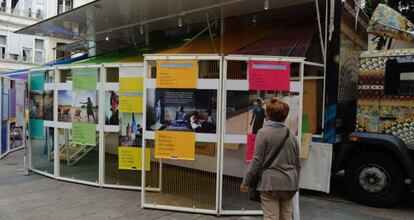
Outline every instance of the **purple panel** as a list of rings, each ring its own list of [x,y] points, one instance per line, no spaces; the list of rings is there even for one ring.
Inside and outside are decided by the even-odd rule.
[[[11,94],[10,99],[10,118],[15,118],[16,116],[16,89],[14,88],[10,90]]]

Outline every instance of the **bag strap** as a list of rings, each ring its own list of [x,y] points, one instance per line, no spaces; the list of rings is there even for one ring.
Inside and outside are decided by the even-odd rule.
[[[283,140],[280,143],[278,148],[274,153],[264,165],[262,170],[264,171],[265,170],[269,168],[276,158],[277,158],[284,146],[286,141],[288,138],[290,134],[289,129],[286,127],[285,126],[286,133]]]

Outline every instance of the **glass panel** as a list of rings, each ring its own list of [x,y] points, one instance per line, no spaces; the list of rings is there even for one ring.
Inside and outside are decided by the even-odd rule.
[[[45,77],[45,82],[48,83],[53,83],[55,78],[55,75],[53,70],[48,70],[47,72],[46,70]]]
[[[35,62],[38,63],[43,63],[43,52],[40,51],[36,51],[35,54]]]
[[[108,68],[106,69],[107,71],[107,82],[111,83],[115,83],[119,82],[119,68]]]
[[[99,182],[99,132],[96,132],[96,146],[84,145],[76,144],[72,142],[72,129],[58,129],[58,136],[60,155],[60,176],[63,177],[79,180],[82,180],[92,182]]]
[[[39,171],[46,172],[44,173],[54,174],[54,128],[50,127],[45,127],[45,131],[44,129],[45,134],[44,138],[40,139],[36,139],[32,138],[31,141],[31,163],[33,168]]]
[[[119,140],[120,142],[119,133],[105,133],[105,184],[121,185],[128,186],[137,186],[135,187],[141,186],[141,170],[135,170],[119,169],[119,160],[118,149],[120,145]],[[139,147],[141,145],[142,136],[139,140]],[[142,128],[141,131],[142,133]]]
[[[156,168],[157,161],[151,154],[151,171],[146,172],[146,182],[147,190],[145,194],[145,200],[146,204],[163,205],[179,207],[203,209],[215,210],[216,200],[216,188],[217,152],[215,143],[200,142],[196,144],[196,158],[194,161],[172,160],[162,160],[162,188],[160,189],[158,185],[160,170]],[[146,146],[154,152],[154,141],[147,140]],[[154,192],[148,191],[150,189],[154,190]]]
[[[224,144],[223,165],[223,184],[222,182],[223,197],[222,206],[224,210],[260,210],[260,203],[249,201],[248,194],[240,192],[240,186],[242,182],[243,177],[246,172],[248,165],[242,158],[245,158],[246,146],[245,144]]]
[[[44,46],[43,43],[44,41],[40,39],[35,39],[35,49],[38,50],[44,50]]]
[[[6,45],[6,36],[0,35],[0,45]]]

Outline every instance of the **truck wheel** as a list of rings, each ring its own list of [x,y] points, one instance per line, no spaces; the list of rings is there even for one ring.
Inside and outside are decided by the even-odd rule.
[[[346,168],[345,174],[347,191],[349,196],[356,201],[368,205],[378,207],[388,207],[395,203],[400,197],[404,188],[404,174],[400,165],[388,157],[375,153],[365,153],[357,156],[352,159]]]

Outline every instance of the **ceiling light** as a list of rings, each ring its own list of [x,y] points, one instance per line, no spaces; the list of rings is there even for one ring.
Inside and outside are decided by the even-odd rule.
[[[181,17],[178,17],[178,26],[181,27],[183,26],[183,22]]]
[[[257,23],[257,16],[258,18],[257,14],[254,14],[252,20],[253,23]]]
[[[106,36],[105,41],[109,41],[110,37],[109,39],[109,36]]]
[[[144,33],[144,28],[142,24],[141,24],[139,28],[140,34],[143,35]]]
[[[270,4],[269,0],[264,0],[264,10],[268,10],[270,8]]]

